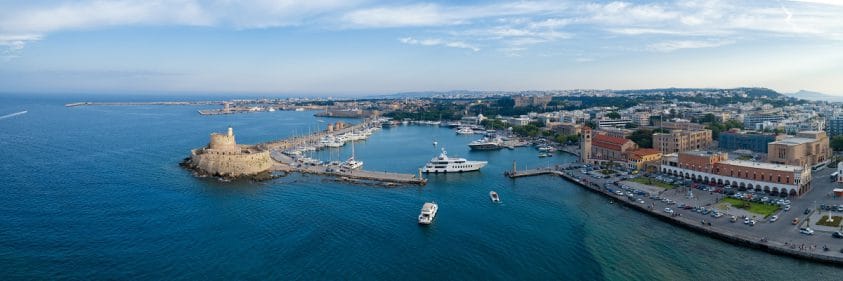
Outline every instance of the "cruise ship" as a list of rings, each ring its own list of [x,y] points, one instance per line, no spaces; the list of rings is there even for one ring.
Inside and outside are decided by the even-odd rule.
[[[500,138],[489,138],[487,137],[482,139],[474,141],[468,144],[472,150],[496,150],[500,149],[504,147],[503,142]]]
[[[434,202],[426,202],[423,206],[420,214],[418,218],[418,223],[421,224],[427,225],[431,224],[438,210],[438,205]]]
[[[482,168],[489,163],[486,161],[471,161],[464,158],[449,158],[444,148],[443,148],[441,153],[438,157],[434,158],[423,167],[422,171],[426,173],[448,173],[459,172],[476,171]]]

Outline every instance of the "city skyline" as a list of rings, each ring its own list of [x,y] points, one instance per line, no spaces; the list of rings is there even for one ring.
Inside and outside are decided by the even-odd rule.
[[[397,2],[361,1],[200,1],[176,0],[172,1],[49,1],[33,3],[0,3],[0,84],[6,92],[179,93],[235,93],[360,95],[420,91],[481,90],[633,89],[680,87],[730,88],[735,87],[765,87],[789,94],[802,89],[843,96],[843,86],[834,79],[843,76],[843,3],[836,1],[678,1],[672,2],[500,1],[490,2],[405,1]]]

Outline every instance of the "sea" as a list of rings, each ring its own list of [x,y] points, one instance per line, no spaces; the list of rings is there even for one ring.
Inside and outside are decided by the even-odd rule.
[[[183,97],[55,95],[0,95],[0,115],[28,111],[0,121],[0,280],[554,280],[841,280],[842,269],[737,246],[682,229],[617,204],[609,204],[608,199],[553,175],[514,179],[504,177],[505,170],[541,167],[574,161],[575,157],[562,153],[543,159],[533,147],[494,151],[470,151],[467,144],[481,136],[462,136],[445,127],[409,125],[379,130],[367,140],[355,143],[355,154],[367,170],[413,173],[444,149],[452,156],[490,162],[479,172],[425,176],[430,180],[426,186],[386,187],[345,183],[318,176],[295,174],[264,182],[226,181],[195,177],[177,164],[193,149],[208,144],[209,134],[233,127],[238,143],[258,143],[324,129],[329,122],[360,122],[352,119],[316,118],[313,112],[283,111],[200,117],[201,106],[98,106],[64,107],[64,103],[88,101],[204,100],[219,97]],[[424,202],[436,201],[440,208],[433,225],[419,226],[416,219]],[[341,149],[316,153],[323,160],[343,160],[351,155],[350,144]],[[491,204],[488,194],[492,189],[500,194],[501,204]]]

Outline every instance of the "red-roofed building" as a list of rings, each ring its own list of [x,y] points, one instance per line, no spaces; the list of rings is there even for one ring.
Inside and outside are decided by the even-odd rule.
[[[629,168],[636,170],[644,170],[647,164],[654,164],[655,169],[659,169],[657,166],[661,160],[662,154],[659,150],[650,148],[642,148],[630,151],[629,151],[627,156]]]
[[[595,134],[592,139],[592,154],[591,152],[592,159],[607,161],[627,161],[627,152],[637,149],[638,147],[634,142],[628,139],[599,134]]]

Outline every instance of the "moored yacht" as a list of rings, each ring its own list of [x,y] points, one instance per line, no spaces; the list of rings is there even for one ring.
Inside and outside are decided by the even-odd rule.
[[[464,158],[451,158],[447,156],[447,153],[443,147],[441,154],[438,157],[434,158],[423,167],[422,171],[426,173],[440,173],[476,171],[488,164],[488,161],[471,161]]]
[[[489,138],[487,137],[482,139],[473,141],[467,145],[473,150],[495,150],[500,149],[504,147],[503,142],[500,138]]]
[[[457,134],[466,135],[474,134],[474,130],[469,127],[460,127],[456,132]]]
[[[421,224],[427,225],[431,224],[438,210],[438,205],[434,202],[425,202],[421,210],[421,212],[418,218],[418,223]]]

